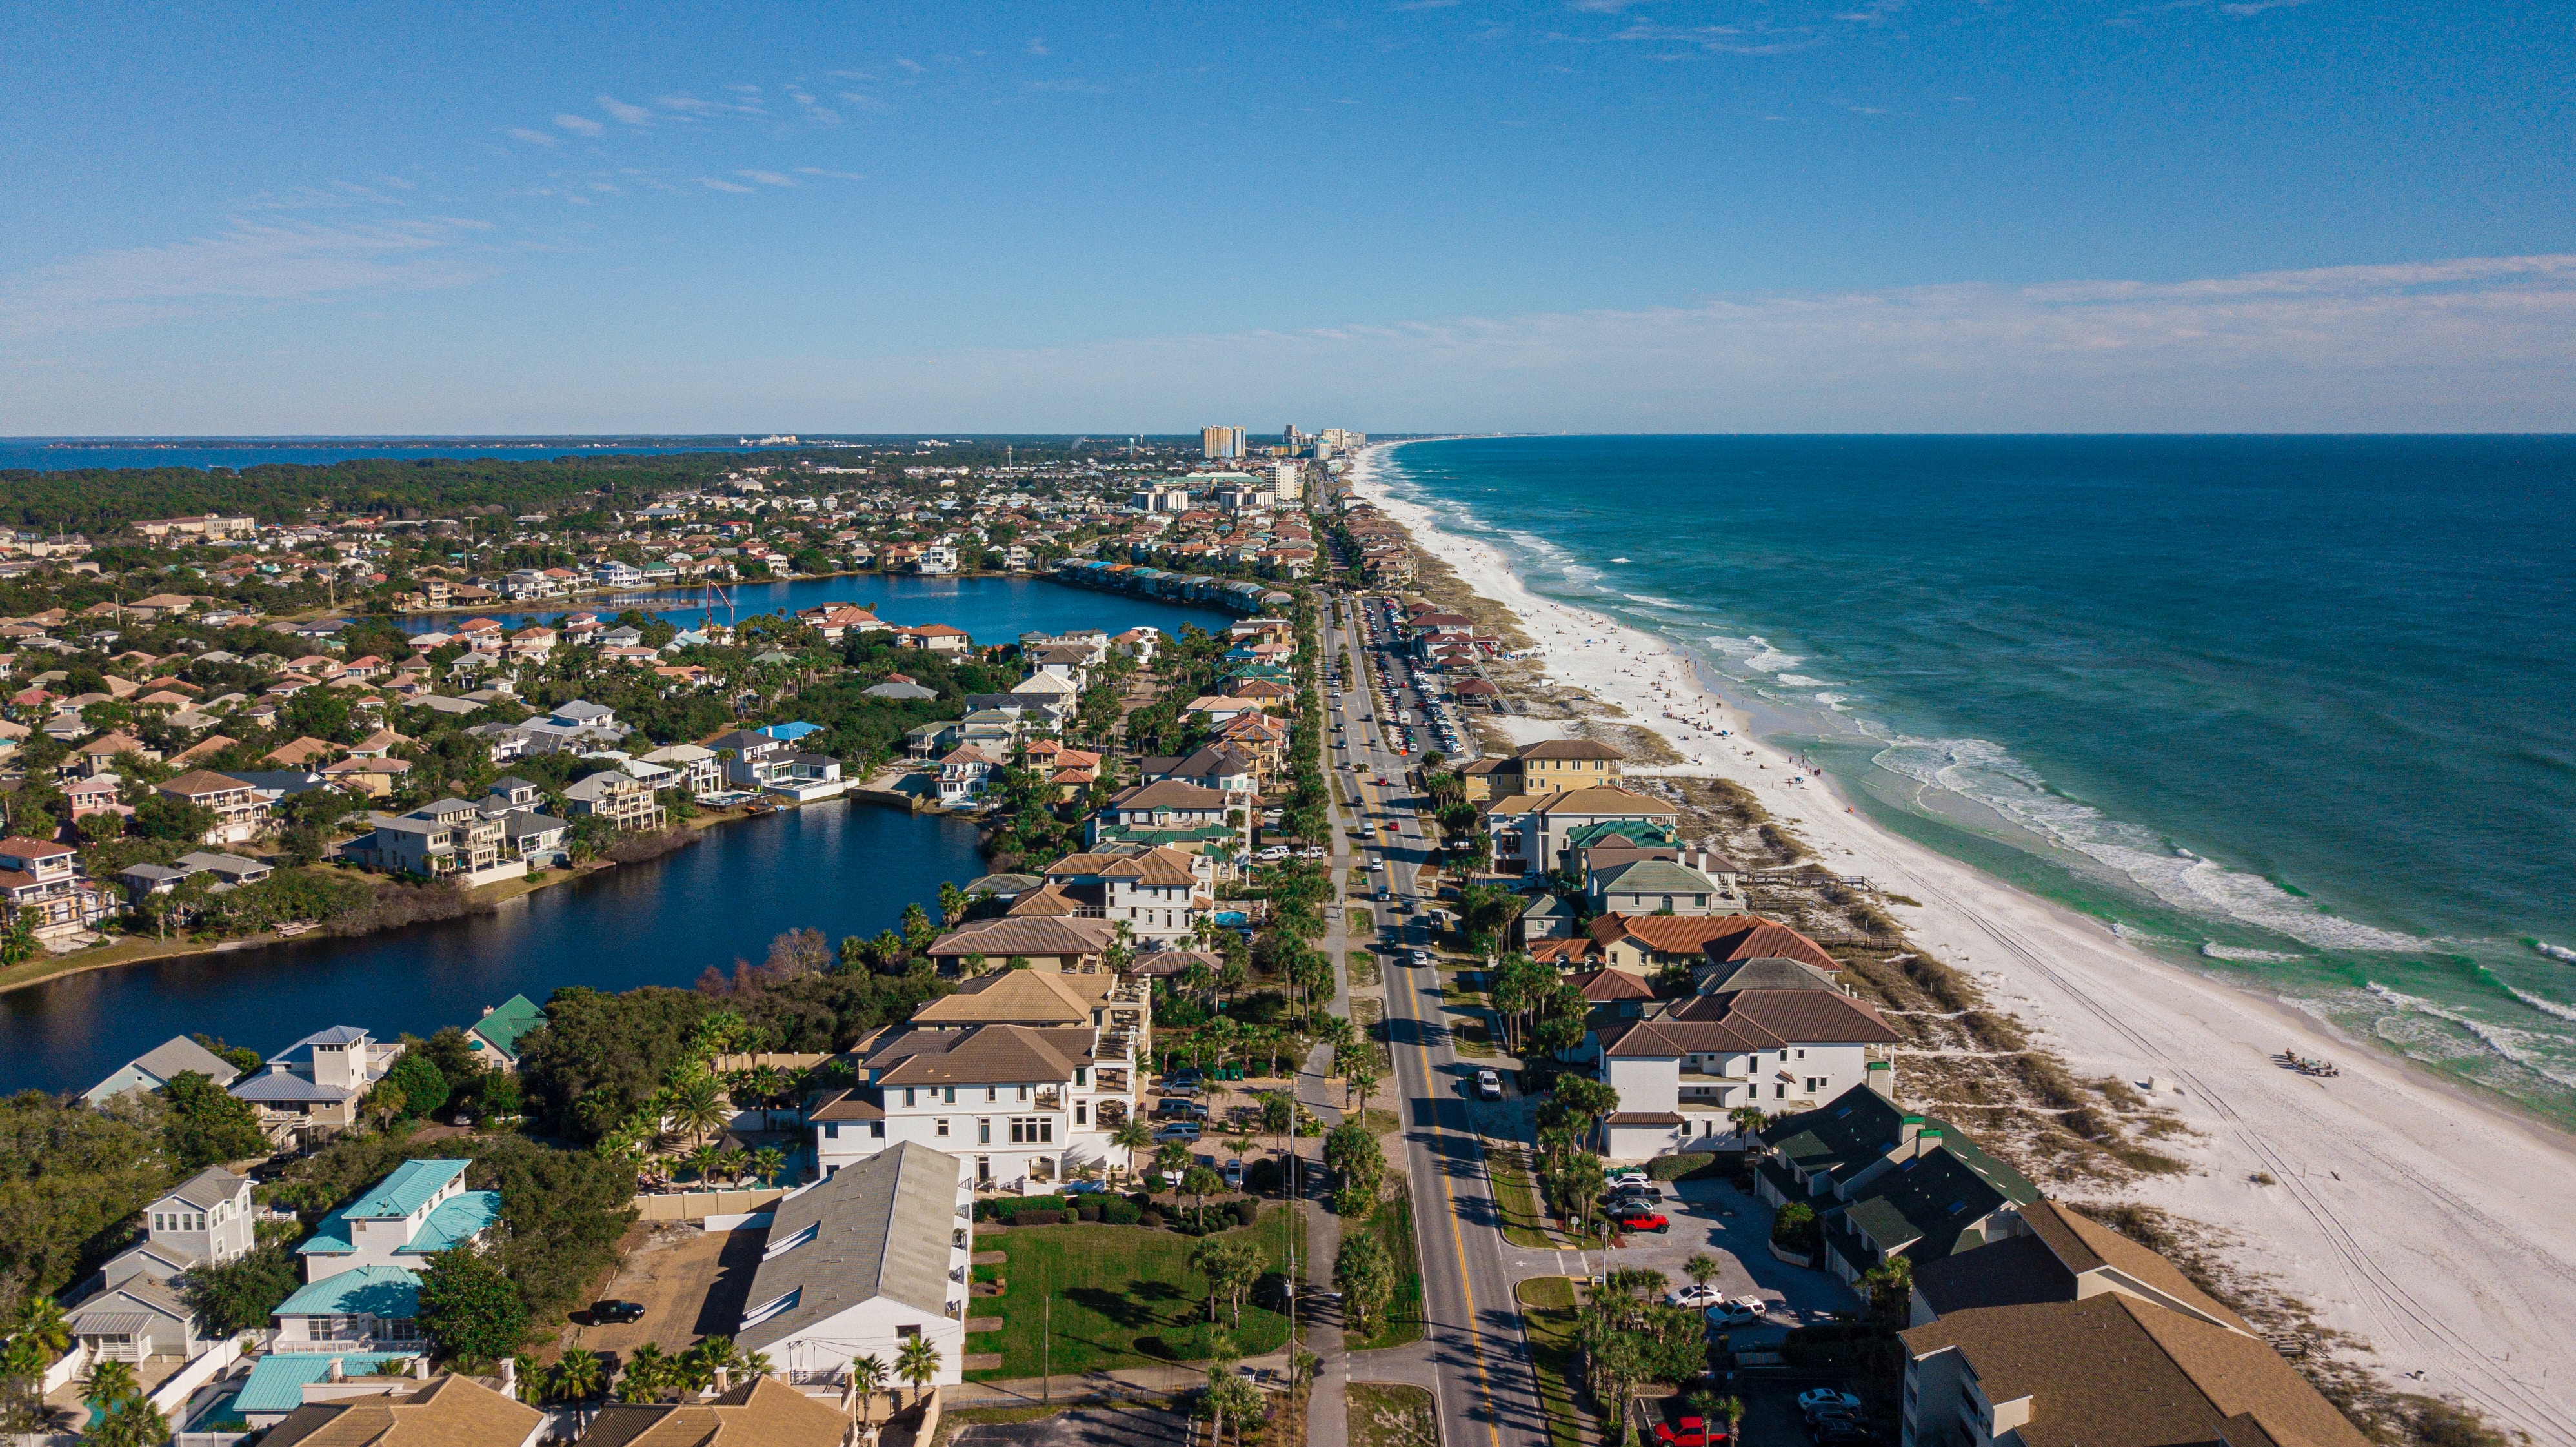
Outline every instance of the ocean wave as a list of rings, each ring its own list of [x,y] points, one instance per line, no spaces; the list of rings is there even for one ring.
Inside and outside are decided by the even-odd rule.
[[[2296,953],[2228,946],[2207,942],[2200,946],[2200,953],[2207,958],[2241,962],[2285,962],[2303,958]]]
[[[1746,640],[1759,650],[1744,660],[1746,666],[1759,671],[1772,672],[1794,667],[1803,661],[1803,656],[1786,654],[1772,647],[1760,637],[1755,636]]]
[[[1824,687],[1828,681],[1786,672],[1777,675],[1778,682],[1784,685],[1795,687]]]
[[[2467,1016],[2375,982],[2365,982],[2366,991],[2400,1011],[2410,1011],[2447,1022],[2469,1033],[2496,1055],[2559,1085],[2576,1088],[2576,1074],[2563,1074],[2534,1059],[2519,1043],[2539,1038],[2525,1032],[2485,1024]]]
[[[1926,739],[1897,736],[1872,757],[1879,768],[1979,803],[2008,821],[2116,871],[2165,904],[2196,914],[2218,917],[2272,931],[2314,948],[2368,951],[2415,951],[2425,947],[2421,940],[2337,917],[2259,875],[2229,870],[2208,859],[2170,847],[2149,830],[2113,819],[2095,808],[2050,791],[2035,771],[1997,744],[1980,739]]]
[[[2576,950],[2535,939],[2529,942],[2531,948],[2542,954],[2567,963],[2576,964]]]
[[[2576,1022],[2576,1008],[2535,995],[2508,984],[2507,990],[2517,998],[2533,1008],[2561,1019]]]

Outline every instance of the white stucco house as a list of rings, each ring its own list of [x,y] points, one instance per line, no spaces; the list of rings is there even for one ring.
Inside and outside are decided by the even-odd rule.
[[[778,1202],[735,1339],[743,1350],[762,1352],[795,1383],[835,1382],[854,1358],[871,1354],[892,1365],[911,1338],[926,1338],[939,1355],[934,1386],[961,1383],[973,1227],[971,1175],[961,1159],[918,1143],[903,1142]]]

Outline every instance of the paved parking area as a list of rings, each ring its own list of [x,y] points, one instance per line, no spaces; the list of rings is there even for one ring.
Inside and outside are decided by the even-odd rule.
[[[1191,1439],[1190,1422],[1183,1413],[1154,1407],[1069,1409],[1048,1417],[1014,1423],[960,1423],[950,1441],[950,1447],[1186,1447]]]
[[[1661,1272],[1674,1287],[1689,1283],[1683,1263],[1703,1252],[1718,1260],[1722,1271],[1711,1283],[1729,1298],[1755,1294],[1770,1303],[1769,1325],[1738,1334],[1738,1342],[1772,1339],[1788,1327],[1823,1321],[1863,1306],[1857,1294],[1830,1273],[1791,1266],[1772,1256],[1767,1248],[1772,1209],[1722,1180],[1656,1183],[1671,1229],[1664,1234],[1632,1233],[1615,1252],[1509,1250],[1515,1277],[1547,1274],[1580,1276],[1591,1270],[1641,1267]]]

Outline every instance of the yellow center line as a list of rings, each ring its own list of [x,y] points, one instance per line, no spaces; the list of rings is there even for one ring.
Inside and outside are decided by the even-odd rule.
[[[1487,1416],[1490,1447],[1499,1447],[1498,1416],[1480,1338],[1476,1330],[1477,1314],[1460,1219],[1447,1175],[1443,1172],[1438,1179],[1451,1228],[1461,1290],[1465,1299],[1468,1339]],[[1427,1044],[1418,1041],[1416,1047],[1426,1088],[1433,1079],[1433,1064]]]

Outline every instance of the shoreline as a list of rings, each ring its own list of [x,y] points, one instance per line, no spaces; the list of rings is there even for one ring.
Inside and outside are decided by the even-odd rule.
[[[356,940],[391,931],[379,929],[353,935],[331,936],[318,929],[289,937],[266,931],[250,936],[211,942],[142,941],[155,947],[134,954],[115,955],[122,944],[90,948],[54,959],[79,962],[11,979],[0,973],[0,996],[103,970],[202,956],[244,952],[307,940],[318,933],[325,938]],[[612,861],[593,861],[548,869],[543,878],[530,883],[525,877],[497,882],[470,891],[472,908],[452,919],[488,912],[517,900],[624,866]],[[709,811],[679,823],[695,832],[808,806],[795,801],[774,801],[776,809],[760,816],[737,810]],[[860,784],[834,798],[892,808],[911,806]],[[394,929],[446,922],[442,920],[417,920],[398,925]],[[91,949],[114,958],[86,959]],[[362,880],[382,877],[360,873]]]
[[[2182,1093],[2159,1096],[2196,1134],[2168,1144],[2189,1161],[2189,1174],[2132,1181],[2116,1191],[2233,1237],[2221,1256],[2249,1276],[2271,1276],[2315,1311],[2319,1323],[2367,1340],[2362,1359],[2392,1389],[2455,1393],[2540,1442],[2576,1442],[2576,1352],[2551,1325],[2576,1318],[2576,1226],[2564,1221],[2563,1202],[2576,1198],[2576,1141],[2549,1124],[2393,1053],[2365,1047],[2274,995],[2146,953],[2095,920],[1886,829],[1817,775],[1793,786],[1790,756],[1744,730],[1759,711],[1719,695],[1688,651],[1608,617],[1537,595],[1490,544],[1444,532],[1427,508],[1388,495],[1374,456],[1383,443],[1362,451],[1351,490],[1407,529],[1415,547],[1452,567],[1461,585],[1515,616],[1548,683],[1620,707],[1615,723],[1662,736],[1687,762],[1632,769],[1639,776],[1719,777],[1744,785],[1825,863],[1924,902],[1888,906],[1912,938],[1972,978],[1993,1004],[2028,1026],[2033,1046],[2058,1056],[2084,1078],[2160,1079]],[[2268,1058],[2285,1044],[2343,1067],[2332,1082],[2290,1074]],[[1520,743],[1564,733],[1536,719],[1495,720]],[[1736,734],[1723,740],[1664,716],[1667,709],[1709,717]]]

